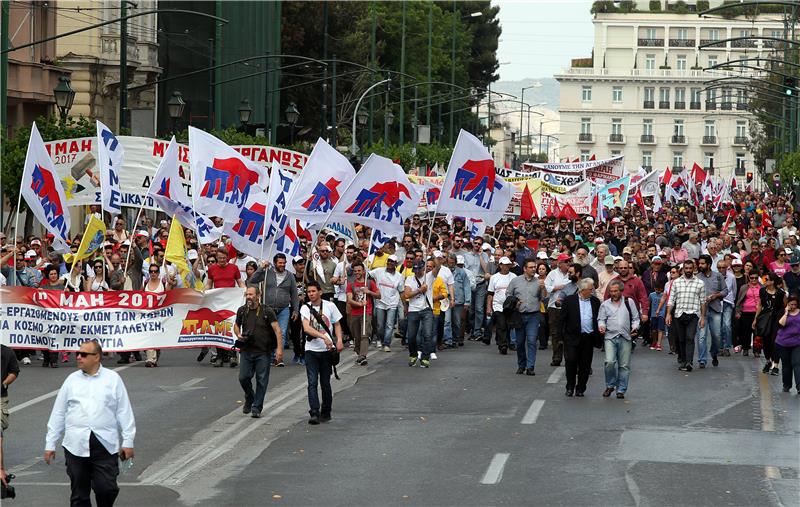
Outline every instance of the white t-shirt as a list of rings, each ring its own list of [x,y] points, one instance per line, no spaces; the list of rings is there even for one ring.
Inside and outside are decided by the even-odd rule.
[[[329,301],[321,300],[321,308],[315,305],[314,307],[330,330],[331,333],[335,333],[334,329],[334,325],[341,320],[342,316],[335,304]],[[308,307],[308,303],[301,305],[300,312],[301,318],[308,320],[312,328],[321,332],[327,334],[324,328],[319,322],[316,317],[312,315]],[[327,350],[324,339],[316,338],[305,342],[305,351],[326,352]],[[336,341],[336,336],[328,336],[333,342],[335,347]]]
[[[432,307],[433,295],[432,290],[434,278],[432,273],[426,273],[423,279],[419,279],[421,283],[418,283],[414,275],[407,277],[405,281],[404,287],[409,287],[410,289],[415,291],[419,289],[422,284],[429,286],[425,294],[418,294],[412,297],[408,301],[409,303],[408,312],[421,311]],[[427,304],[425,298],[427,297]]]
[[[454,285],[454,277],[452,271],[446,266],[441,266],[439,270],[438,275],[442,280],[448,288]]]
[[[492,308],[493,311],[503,311],[503,304],[506,298],[507,289],[512,279],[516,277],[516,275],[510,272],[508,274],[504,275],[498,272],[491,276],[487,290],[489,293],[493,293]]]
[[[241,279],[243,281],[247,280],[248,276],[246,272],[246,266],[248,262],[252,261],[256,262],[254,258],[248,255],[245,255],[241,258],[236,257],[235,263],[237,267],[238,267],[240,271]]]
[[[346,263],[344,261],[338,263],[334,271],[333,277],[338,277],[341,279],[345,279],[345,284],[334,284],[334,298],[339,301],[345,302],[347,300],[346,295],[346,285],[347,271],[345,267]]]
[[[400,292],[404,290],[404,280],[402,275],[396,271],[391,272],[384,268],[379,268],[372,270],[369,274],[375,280],[381,295],[380,299],[375,301],[376,308],[385,309],[395,308],[399,305],[400,299]]]

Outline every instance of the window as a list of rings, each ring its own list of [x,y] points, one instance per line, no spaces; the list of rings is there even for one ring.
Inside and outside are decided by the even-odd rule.
[[[668,88],[664,87],[660,88],[660,93],[659,97],[661,102],[669,102],[670,89]]]
[[[691,102],[697,103],[701,102],[701,89],[699,88],[692,88],[691,91]]]
[[[591,86],[582,86],[582,93],[581,97],[583,102],[590,102],[592,99],[592,90]]]
[[[745,165],[746,159],[745,153],[736,153],[735,157],[735,164],[736,162],[735,171],[736,176],[744,176],[746,171]]]
[[[688,40],[688,29],[684,28],[680,28],[676,30],[677,37],[676,38],[680,40]]]
[[[591,118],[581,118],[581,134],[591,134]]]
[[[705,152],[704,155],[704,167],[707,168],[713,168],[714,166],[714,153],[712,152]]]
[[[611,150],[610,154],[612,158],[613,157],[620,156],[621,154],[621,150]]]
[[[686,55],[678,55],[676,61],[676,69],[679,70],[686,70],[687,66],[687,60]]]
[[[673,151],[673,169],[681,167],[682,169],[683,165],[683,152],[679,151],[675,151],[674,153]]]
[[[708,67],[711,67],[718,64],[718,59],[717,55],[709,55],[708,58]]]
[[[616,119],[612,119],[611,130],[612,137],[614,135],[621,136],[622,134],[622,119],[614,118]]]
[[[716,89],[708,89],[706,93],[707,97],[707,102],[715,102],[716,100],[717,95],[716,93]]]
[[[746,29],[740,29],[739,32],[739,37],[749,37],[750,35],[750,30]]]
[[[683,136],[684,134],[684,121],[681,119],[677,119],[675,120],[674,121],[674,133],[673,131],[674,136]]]
[[[652,136],[653,134],[653,120],[651,119],[643,119],[643,135],[646,136]]]
[[[715,28],[713,29],[709,29],[708,36],[709,40],[716,41],[720,40],[720,30]]]
[[[642,154],[642,166],[646,168],[652,168],[652,151],[643,151]]]
[[[678,103],[685,103],[685,97],[686,89],[684,88],[676,88],[675,91],[675,102]]]
[[[583,162],[589,161],[590,155],[590,151],[588,150],[581,150],[580,155],[580,161]]]
[[[737,138],[744,138],[747,136],[747,132],[746,121],[744,120],[737,120],[736,123],[736,134],[735,134]]]
[[[731,102],[732,100],[732,90],[729,88],[724,88],[722,91],[722,101],[725,102]]]
[[[656,28],[646,28],[645,31],[645,38],[650,39],[656,39],[657,37],[657,33]]]
[[[645,70],[655,70],[656,66],[656,59],[654,54],[647,54],[645,57]]]
[[[704,131],[704,136],[707,137],[715,137],[716,135],[715,120],[705,120]]]
[[[644,101],[647,102],[653,102],[654,100],[654,88],[652,87],[648,87],[644,88]]]
[[[783,30],[774,30],[774,28],[771,32],[771,37],[776,38],[784,38],[783,35]]]
[[[612,89],[612,102],[618,103],[622,102],[622,87],[620,86],[614,86]]]
[[[744,105],[747,101],[745,96],[745,92],[742,88],[738,88],[736,92],[736,103]]]

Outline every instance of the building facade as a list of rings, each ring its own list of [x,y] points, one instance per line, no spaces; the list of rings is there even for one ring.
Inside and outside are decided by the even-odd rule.
[[[670,11],[665,4],[661,12],[596,13],[593,21],[595,29],[592,58],[572,60],[572,66],[555,77],[560,83],[561,157],[588,159],[592,154],[600,159],[624,154],[629,170],[635,171],[639,165],[649,169],[692,167],[694,162],[723,178],[742,176],[752,169],[752,157],[746,148],[749,124],[748,100],[743,89],[723,86],[706,89],[709,79],[737,76],[758,76],[757,71],[741,67],[730,70],[703,70],[721,63],[760,56],[768,58],[776,44],[769,40],[735,40],[701,48],[705,44],[732,38],[754,36],[783,37],[784,31],[780,14],[763,14],[756,23],[743,17],[727,19],[717,16],[700,18],[696,13],[680,14]],[[711,8],[723,2],[711,1]]]

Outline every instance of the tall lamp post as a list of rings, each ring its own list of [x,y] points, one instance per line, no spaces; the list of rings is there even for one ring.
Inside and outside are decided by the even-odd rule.
[[[385,119],[384,126],[384,144],[385,152],[388,152],[389,138],[389,128],[392,124],[394,119],[394,115],[391,110],[387,109],[384,115]]]
[[[171,98],[167,103],[168,114],[172,121],[172,129],[174,135],[177,131],[177,121],[183,116],[183,112],[186,104],[182,97],[181,92],[176,90],[173,93]]]
[[[360,111],[360,107],[361,103],[371,90],[382,84],[391,82],[391,79],[387,78],[372,85],[363,92],[356,103],[354,111]],[[356,140],[356,120],[360,121],[359,114],[354,115],[352,126],[352,141],[350,149],[352,155],[356,155],[358,151],[358,146]],[[388,102],[388,95],[389,91],[387,86],[387,104]]]
[[[53,89],[56,105],[59,111],[62,122],[66,121],[69,111],[74,103],[75,92],[71,87],[71,79],[67,76],[63,75],[59,77],[59,84]]]
[[[362,128],[362,130],[367,123],[369,116],[368,112],[362,109],[360,109],[357,114],[357,122],[358,126]],[[353,136],[355,140],[356,133],[354,130]]]
[[[296,123],[300,116],[300,114],[294,102],[291,102],[287,107],[285,111],[286,119],[290,127],[290,145],[294,145],[294,131]]]
[[[253,110],[249,103],[249,100],[245,98],[242,100],[238,109],[240,123],[244,127],[249,123]]]

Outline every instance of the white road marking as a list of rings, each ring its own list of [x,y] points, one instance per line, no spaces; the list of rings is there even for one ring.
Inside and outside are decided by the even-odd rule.
[[[487,469],[480,482],[482,484],[488,484],[486,485],[497,484],[501,480],[505,465],[510,456],[510,453],[496,453],[493,457]]]
[[[548,384],[554,384],[559,383],[561,378],[565,371],[565,368],[561,368],[559,367],[554,370],[549,376],[546,382]]]
[[[534,424],[538,418],[540,412],[546,400],[534,400],[526,413],[521,421],[521,424]]]
[[[9,411],[9,415],[40,402],[56,396],[60,389],[55,390],[50,392],[27,401],[12,407]],[[112,369],[115,371],[119,372],[128,368],[133,365],[126,365]]]
[[[192,379],[176,386],[159,386],[159,388],[169,393],[174,393],[187,391],[201,389],[205,389],[207,388],[202,386],[192,387],[206,379],[204,378],[192,378]]]

